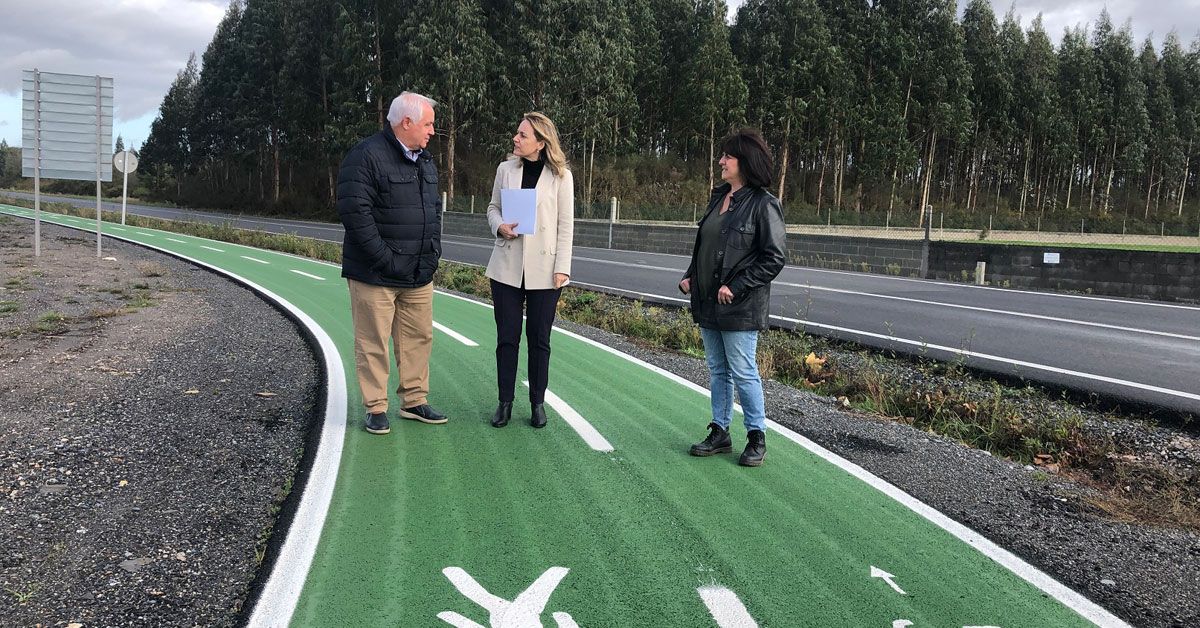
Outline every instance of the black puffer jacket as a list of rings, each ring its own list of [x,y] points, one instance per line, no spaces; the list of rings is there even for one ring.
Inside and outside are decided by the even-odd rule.
[[[337,189],[337,210],[345,229],[341,276],[374,285],[406,288],[419,287],[431,282],[440,258],[441,204],[436,169],[428,152],[422,150],[416,162],[407,159],[400,143],[389,128],[358,143],[348,154],[340,166]]]
[[[701,294],[694,288],[690,291],[693,320],[702,327],[724,331],[764,330],[769,326],[770,283],[780,273],[786,262],[786,236],[785,225],[779,200],[765,189],[744,187],[735,193],[720,233],[721,245],[716,251],[714,288],[707,294]],[[699,224],[709,220],[721,220],[719,209],[731,186],[726,183],[713,190],[707,213]],[[696,277],[699,231],[691,263],[684,277],[690,279],[692,288],[697,287]],[[717,290],[722,285],[728,286],[734,297],[732,303],[727,305],[716,302]]]

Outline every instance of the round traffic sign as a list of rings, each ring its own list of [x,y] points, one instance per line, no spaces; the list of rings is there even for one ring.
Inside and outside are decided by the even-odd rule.
[[[125,173],[130,173],[136,170],[138,165],[138,157],[131,151],[123,150],[113,155],[113,166],[119,171]]]

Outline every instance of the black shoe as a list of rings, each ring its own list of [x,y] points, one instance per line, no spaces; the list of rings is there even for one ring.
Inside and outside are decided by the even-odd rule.
[[[386,413],[368,413],[365,422],[365,428],[369,433],[382,435],[390,433],[390,425]]]
[[[761,430],[752,430],[748,432],[748,442],[744,450],[739,459],[739,465],[754,467],[761,466],[765,457],[765,433]]]
[[[498,428],[505,427],[509,422],[511,418],[512,402],[500,402],[491,419],[491,425]]]
[[[547,418],[542,403],[536,403],[531,405],[531,412],[530,425],[535,428],[541,428],[545,426],[547,422]]]
[[[710,432],[708,436],[704,441],[692,445],[689,451],[691,455],[704,457],[720,453],[728,453],[732,451],[732,444],[729,432],[713,422],[708,425]]]
[[[426,403],[415,407],[401,409],[398,414],[403,418],[418,421],[429,424],[443,424],[447,422],[446,416],[438,412]]]

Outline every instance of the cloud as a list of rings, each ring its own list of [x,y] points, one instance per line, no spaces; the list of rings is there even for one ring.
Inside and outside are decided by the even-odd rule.
[[[1200,0],[1159,0],[1153,3],[1134,0],[1077,0],[1065,2],[1055,2],[1048,0],[990,0],[997,17],[1001,20],[1011,7],[1026,30],[1038,14],[1042,15],[1045,29],[1053,42],[1059,43],[1066,29],[1081,26],[1090,30],[1106,7],[1114,24],[1118,29],[1129,23],[1136,48],[1149,36],[1159,50],[1166,35],[1173,30],[1177,32],[1186,49],[1200,34]],[[960,14],[968,0],[959,0]]]
[[[209,42],[228,4],[228,0],[124,0],[84,3],[68,0],[41,0],[37,2],[8,2],[3,10],[7,26],[0,35],[0,94],[20,97],[22,70],[37,68],[44,71],[109,76],[113,79],[117,121],[137,119],[156,111],[177,72],[184,67],[191,51],[200,56]]]

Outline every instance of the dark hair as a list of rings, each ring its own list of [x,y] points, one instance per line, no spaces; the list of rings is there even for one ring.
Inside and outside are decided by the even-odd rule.
[[[751,129],[741,129],[733,133],[722,141],[721,150],[724,154],[737,159],[739,170],[744,181],[747,186],[758,188],[767,188],[772,186],[774,178],[774,160],[768,145],[758,131]]]

